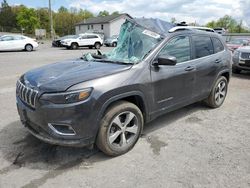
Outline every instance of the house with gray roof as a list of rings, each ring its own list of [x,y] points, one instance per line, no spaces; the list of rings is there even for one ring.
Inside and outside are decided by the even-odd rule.
[[[114,35],[118,35],[120,30],[121,25],[124,23],[127,18],[132,18],[130,15],[126,14],[119,14],[117,15],[111,15],[107,16],[97,17],[90,18],[86,20],[80,22],[75,25],[75,30],[76,34],[87,33],[85,32],[89,33],[93,32],[94,33],[98,33],[103,34],[105,38],[106,38],[110,37]]]

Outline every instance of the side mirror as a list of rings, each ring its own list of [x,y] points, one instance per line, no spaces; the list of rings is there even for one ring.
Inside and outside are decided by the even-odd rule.
[[[177,61],[176,57],[172,56],[159,56],[157,59],[158,62],[155,64],[160,65],[172,65],[172,66],[176,65]]]

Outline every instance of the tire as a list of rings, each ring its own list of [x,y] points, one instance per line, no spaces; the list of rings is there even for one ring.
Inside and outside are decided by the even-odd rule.
[[[94,46],[96,49],[100,49],[101,48],[101,44],[98,42],[97,41],[94,45]]]
[[[29,52],[33,51],[33,46],[30,44],[26,44],[25,46],[25,50]]]
[[[232,72],[236,74],[240,74],[241,70],[236,68],[232,68]]]
[[[127,152],[132,149],[138,140],[142,131],[144,122],[142,113],[138,107],[132,103],[124,101],[119,101],[108,108],[105,114],[100,123],[100,127],[97,138],[96,144],[101,151],[110,156],[118,156],[123,154]]]
[[[78,44],[76,43],[72,43],[71,45],[71,49],[74,50],[78,49]]]
[[[212,108],[216,108],[220,107],[223,103],[226,97],[228,87],[228,83],[227,79],[224,76],[220,76],[215,83],[209,96],[205,101],[208,106]]]
[[[67,48],[68,50],[72,48],[68,46],[66,46],[66,50]]]
[[[116,47],[117,46],[117,42],[113,42],[112,45],[112,47]]]

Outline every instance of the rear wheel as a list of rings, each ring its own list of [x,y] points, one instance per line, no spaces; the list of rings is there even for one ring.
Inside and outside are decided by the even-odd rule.
[[[141,112],[139,108],[135,105],[131,103],[124,101],[120,101],[111,106],[107,111],[101,121],[100,125],[100,129],[98,134],[96,143],[99,149],[108,155],[113,156],[117,156],[125,153],[132,149],[138,140],[140,135],[143,128],[143,117]]]
[[[115,47],[117,46],[117,42],[113,42],[112,46]]]
[[[25,47],[25,50],[29,52],[33,51],[33,46],[31,44],[27,44]]]
[[[232,72],[236,74],[240,74],[241,70],[236,68],[232,68]]]
[[[101,48],[101,44],[98,42],[96,42],[94,46],[95,46],[96,49],[100,49]]]
[[[72,43],[71,46],[72,51],[73,50],[78,49],[78,44],[76,43]]]
[[[223,76],[222,76],[218,78],[209,96],[205,101],[208,106],[212,108],[216,108],[220,107],[223,103],[226,97],[228,87],[228,83],[227,79]]]

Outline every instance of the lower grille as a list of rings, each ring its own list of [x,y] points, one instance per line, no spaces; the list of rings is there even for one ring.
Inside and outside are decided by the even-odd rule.
[[[25,103],[33,108],[35,108],[35,103],[38,93],[39,92],[26,86],[18,80],[16,86],[16,92],[18,97]]]

